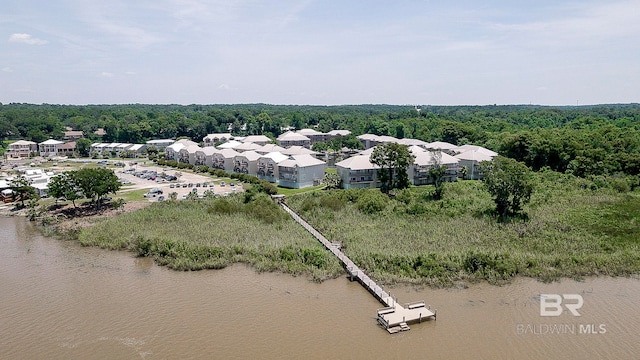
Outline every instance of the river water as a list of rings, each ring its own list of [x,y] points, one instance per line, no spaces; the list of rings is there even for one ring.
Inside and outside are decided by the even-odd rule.
[[[420,289],[397,287],[389,289],[400,302],[424,300],[438,310],[438,320],[411,325],[410,331],[389,336],[375,321],[375,310],[381,306],[364,288],[343,278],[317,283],[283,274],[259,274],[247,266],[237,265],[218,271],[178,272],[158,267],[150,259],[133,257],[130,253],[80,247],[77,243],[42,237],[24,218],[0,218],[0,359],[360,359],[383,358],[422,359],[636,359],[640,357],[640,316],[637,309],[640,298],[640,279],[601,278],[545,284],[529,279],[521,279],[502,287],[476,283],[465,289]],[[568,309],[558,316],[541,316],[540,294],[572,294],[581,296],[584,304],[576,311],[582,316],[574,316]],[[568,298],[563,304],[570,306],[578,301]],[[558,309],[547,303],[546,312]]]

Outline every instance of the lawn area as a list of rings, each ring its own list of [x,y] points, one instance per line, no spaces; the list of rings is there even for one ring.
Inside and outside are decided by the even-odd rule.
[[[278,189],[278,194],[289,196],[300,194],[308,192],[311,192],[322,189],[326,186],[324,185],[319,185],[317,186],[298,189],[292,189],[280,187],[276,188]]]

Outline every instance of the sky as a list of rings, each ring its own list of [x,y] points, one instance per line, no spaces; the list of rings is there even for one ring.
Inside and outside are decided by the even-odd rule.
[[[640,0],[521,0],[382,1],[376,0],[57,0],[4,0],[0,14],[0,103],[67,104],[233,104],[250,103],[328,105],[359,104],[480,105],[501,104],[578,105],[640,102]]]

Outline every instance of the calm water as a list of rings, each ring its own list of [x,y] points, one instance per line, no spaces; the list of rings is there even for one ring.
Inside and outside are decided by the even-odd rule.
[[[252,269],[238,265],[220,271],[176,272],[155,266],[149,259],[133,258],[130,253],[78,247],[75,243],[41,237],[23,218],[0,218],[0,359],[278,359],[282,358],[355,359],[385,358],[478,359],[637,359],[640,355],[640,316],[637,308],[640,297],[640,279],[603,278],[547,284],[524,279],[507,286],[474,285],[467,289],[432,290],[397,287],[390,290],[403,302],[424,300],[438,310],[439,320],[413,325],[411,331],[390,336],[375,324],[375,310],[381,306],[359,285],[342,278],[317,284],[282,274],[257,274]],[[540,293],[579,294],[585,299],[578,318],[567,311],[557,317],[540,317]]]

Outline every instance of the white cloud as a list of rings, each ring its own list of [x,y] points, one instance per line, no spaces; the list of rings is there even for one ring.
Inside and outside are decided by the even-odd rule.
[[[21,43],[31,45],[43,45],[48,43],[48,41],[32,37],[30,34],[22,33],[15,33],[11,35],[10,36],[8,40],[10,42]]]
[[[110,78],[114,77],[114,74],[109,72],[103,72],[99,75],[102,77],[106,78]]]
[[[9,73],[13,72],[13,69],[9,67],[5,67],[1,69],[3,70],[1,71]]]

